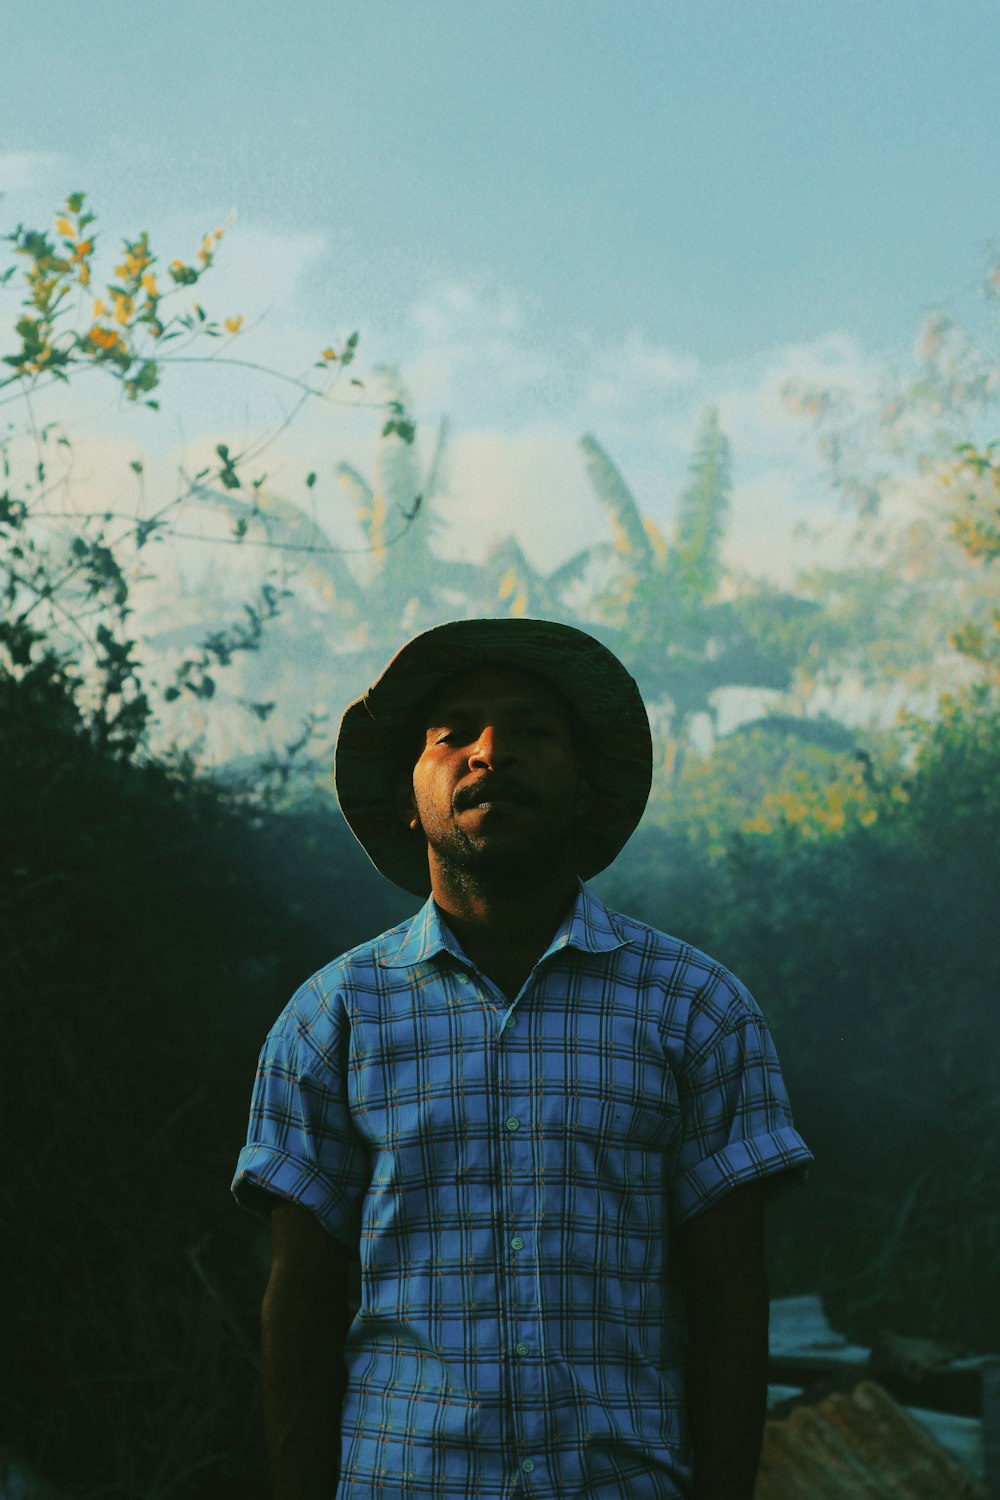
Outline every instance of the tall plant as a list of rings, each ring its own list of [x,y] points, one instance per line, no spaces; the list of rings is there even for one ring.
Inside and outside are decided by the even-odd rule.
[[[720,594],[725,570],[722,555],[731,500],[731,451],[715,410],[711,408],[703,417],[672,537],[667,540],[651,517],[645,516],[618,468],[592,435],[580,440],[587,473],[610,526],[612,541],[591,550],[598,583],[590,606],[596,621],[607,629],[653,703],[668,716],[671,764],[679,766],[695,719],[702,714],[715,724],[720,690],[731,687],[787,689],[809,639],[810,605],[795,597],[758,584],[725,600]]]

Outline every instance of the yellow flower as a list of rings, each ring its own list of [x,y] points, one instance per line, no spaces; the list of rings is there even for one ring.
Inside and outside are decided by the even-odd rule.
[[[81,263],[78,272],[78,280],[81,285],[86,286],[90,284],[90,267],[85,263]]]
[[[231,317],[225,319],[225,326],[228,332],[234,335],[238,332],[242,325],[243,321],[242,315]]]
[[[331,348],[328,347],[322,351],[322,358],[327,361],[334,361],[337,357],[335,351]]]
[[[199,260],[200,260],[207,266],[211,260],[211,252],[203,247],[197,251]]]
[[[114,315],[117,322],[122,325],[127,324],[133,312],[133,304],[132,299],[117,292],[114,296]]]
[[[92,316],[95,320],[100,317],[107,315],[107,308],[104,302],[101,298],[97,298],[94,302]]]
[[[90,330],[89,337],[92,343],[103,349],[112,349],[119,345],[121,341],[118,335],[112,330],[95,326]]]
[[[174,259],[170,265],[170,269],[172,270],[181,272],[187,269],[184,262],[178,259]]]
[[[159,296],[155,275],[152,273],[146,273],[142,278],[141,283],[142,287],[150,298],[155,298]]]
[[[77,232],[71,221],[65,217],[60,217],[55,220],[55,227],[58,232],[66,238],[74,239]]]

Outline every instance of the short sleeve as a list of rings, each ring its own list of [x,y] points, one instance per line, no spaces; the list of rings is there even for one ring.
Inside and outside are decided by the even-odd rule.
[[[362,1203],[371,1175],[366,1148],[351,1119],[347,1087],[347,1067],[350,1033],[347,1012],[337,996],[325,996],[312,981],[299,992],[273,1027],[261,1051],[253,1090],[246,1144],[239,1156],[232,1191],[238,1203],[265,1218],[269,1210],[268,1194],[278,1195],[310,1209],[333,1237],[352,1249],[357,1248]]]
[[[671,1216],[673,1224],[683,1223],[741,1184],[768,1178],[769,1197],[805,1181],[813,1155],[794,1126],[775,1048],[765,1020],[752,997],[729,977],[733,987],[726,996],[721,1016],[719,999],[695,1016],[689,1029],[689,1045],[678,1082],[682,1124],[681,1148],[671,1187]]]

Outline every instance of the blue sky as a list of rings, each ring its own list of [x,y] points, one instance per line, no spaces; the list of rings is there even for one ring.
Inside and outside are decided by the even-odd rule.
[[[346,244],[354,283],[361,258],[396,307],[431,283],[474,274],[523,294],[555,328],[582,323],[600,338],[637,324],[655,340],[715,361],[848,327],[880,345],[903,335],[917,310],[969,279],[979,245],[997,234],[994,188],[1000,123],[992,58],[1000,48],[1000,10],[992,3],[737,0],[676,4],[663,0],[508,0],[503,6],[472,0],[348,0],[135,7],[61,0],[44,29],[26,6],[5,15],[5,150],[56,154],[111,218],[143,221],[175,214],[211,224],[232,203],[249,222],[323,230]],[[334,265],[316,276],[317,291],[338,299]]]
[[[986,244],[1000,237],[995,184],[1000,145],[995,59],[1000,53],[1000,11],[994,3],[752,0],[506,0],[386,0],[138,6],[53,0],[43,28],[26,5],[4,15],[2,178],[7,220],[43,218],[70,189],[87,190],[109,239],[146,226],[167,254],[192,254],[200,234],[237,210],[207,302],[262,322],[247,349],[278,364],[359,326],[369,357],[399,364],[426,432],[442,414],[452,421],[456,549],[468,553],[509,525],[543,563],[601,528],[573,446],[583,430],[595,430],[659,521],[668,524],[700,410],[717,401],[736,448],[734,544],[749,566],[773,561],[794,521],[822,509],[801,433],[781,423],[773,394],[786,374],[831,369],[858,381],[911,345],[921,315],[936,302],[973,317]],[[200,386],[181,423],[160,422],[159,440],[189,443],[235,419],[227,396]],[[363,464],[370,434],[330,428],[307,421],[300,440]],[[239,421],[267,423],[268,415],[242,395]],[[140,421],[134,440],[154,440]]]

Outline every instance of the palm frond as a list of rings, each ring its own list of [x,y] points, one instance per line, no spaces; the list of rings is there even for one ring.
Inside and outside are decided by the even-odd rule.
[[[580,441],[587,472],[598,500],[609,522],[617,550],[642,568],[652,565],[653,552],[638,505],[620,472],[593,436],[586,434]]]
[[[691,590],[703,599],[710,597],[717,588],[722,576],[721,548],[728,521],[731,490],[731,451],[729,442],[719,425],[717,409],[710,408],[703,419],[690,469],[690,482],[680,497],[677,527],[677,553],[683,579]]]

